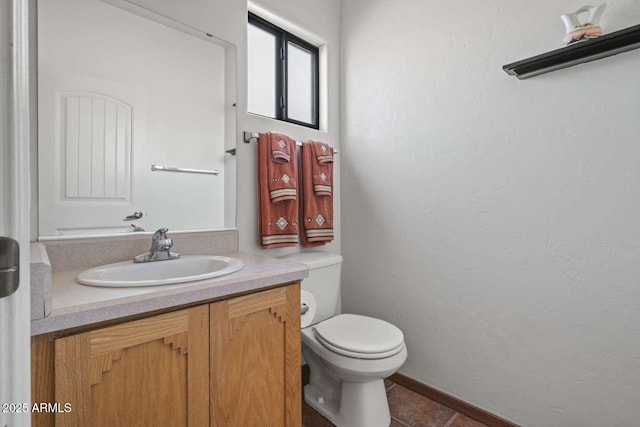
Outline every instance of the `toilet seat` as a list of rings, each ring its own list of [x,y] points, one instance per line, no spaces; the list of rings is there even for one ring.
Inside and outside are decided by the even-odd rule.
[[[316,335],[317,340],[326,348],[340,355],[346,356],[351,358],[364,359],[380,359],[387,358],[393,356],[401,351],[404,346],[404,343],[400,345],[396,348],[392,350],[386,352],[376,353],[362,353],[349,351],[338,347],[336,347],[325,341],[320,337]]]
[[[390,323],[383,320],[365,316],[350,314],[340,314],[317,324],[313,328],[314,333],[319,342],[328,349],[339,354],[350,357],[364,359],[380,359],[393,356],[401,351],[404,347],[404,337],[402,331]]]

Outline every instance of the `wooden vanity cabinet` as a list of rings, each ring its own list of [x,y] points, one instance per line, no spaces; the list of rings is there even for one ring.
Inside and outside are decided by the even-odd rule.
[[[72,334],[54,333],[32,337],[32,399],[34,403],[59,403],[58,412],[33,412],[32,421],[34,426],[228,426],[301,426],[301,411],[299,282],[290,285],[220,301]],[[69,403],[71,411],[65,413],[65,403]]]
[[[211,426],[219,427],[234,426],[280,427],[284,426],[297,427],[301,426],[301,375],[300,290],[298,284],[236,298],[211,304],[211,363],[210,367],[211,377]]]
[[[209,417],[209,374],[209,308],[205,305],[136,320],[62,337],[48,335],[33,337],[32,342],[32,401],[38,403],[59,403],[60,409],[54,412],[33,413],[33,425],[38,426],[174,426],[207,426]],[[65,412],[65,404],[69,405],[70,412]]]

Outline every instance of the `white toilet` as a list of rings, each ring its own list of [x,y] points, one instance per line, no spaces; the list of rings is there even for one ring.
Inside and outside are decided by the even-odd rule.
[[[407,359],[407,353],[402,332],[395,326],[380,319],[350,314],[340,314],[340,274],[342,259],[340,255],[321,252],[306,252],[285,257],[290,260],[306,264],[309,268],[309,277],[302,281],[303,299],[310,298],[305,292],[309,292],[315,301],[315,312],[310,319],[302,317],[302,353],[310,368],[310,382],[304,389],[305,402],[339,427],[366,427],[389,426],[391,421],[383,379],[397,371]]]

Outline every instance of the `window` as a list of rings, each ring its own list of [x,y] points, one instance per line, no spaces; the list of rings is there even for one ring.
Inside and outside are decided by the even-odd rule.
[[[319,127],[319,60],[319,49],[315,46],[255,15],[250,13],[248,20],[248,112],[318,129]]]

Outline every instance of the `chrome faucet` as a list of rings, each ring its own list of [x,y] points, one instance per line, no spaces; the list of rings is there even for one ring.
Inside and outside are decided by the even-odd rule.
[[[133,261],[136,263],[178,259],[181,254],[170,251],[174,241],[167,236],[168,228],[160,228],[153,234],[151,247],[149,251],[134,257]]]

